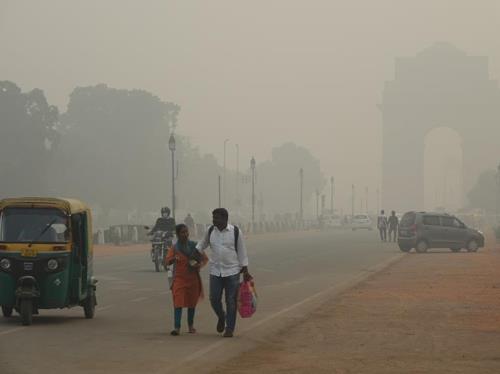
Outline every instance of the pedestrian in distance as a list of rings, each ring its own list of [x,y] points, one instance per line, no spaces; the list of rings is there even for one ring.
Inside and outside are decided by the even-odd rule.
[[[388,220],[389,230],[389,241],[391,241],[396,242],[397,238],[397,234],[399,225],[399,219],[396,215],[396,212],[393,210]]]
[[[189,212],[188,214],[184,220],[185,225],[188,227],[190,234],[191,234],[196,237],[195,228],[195,223],[193,218]]]
[[[173,277],[171,286],[174,308],[174,330],[171,331],[171,335],[178,336],[180,332],[183,307],[187,309],[188,331],[192,334],[196,333],[194,326],[195,309],[198,302],[203,296],[203,288],[199,270],[209,261],[205,256],[196,250],[196,243],[189,240],[189,228],[184,224],[180,224],[176,226],[177,242],[168,251],[166,261],[168,265],[173,265]]]
[[[210,299],[211,305],[218,319],[216,330],[220,333],[224,332],[223,336],[229,338],[233,336],[235,330],[237,311],[237,296],[240,284],[240,274],[243,274],[244,280],[249,281],[253,279],[248,270],[248,259],[247,252],[243,238],[243,234],[239,228],[228,223],[229,214],[227,210],[223,208],[219,208],[212,211],[213,221],[213,225],[207,231],[203,238],[198,244],[196,248],[202,253],[210,246],[211,252],[209,265],[210,269]],[[222,303],[222,296],[224,292],[226,308],[225,312]]]
[[[382,241],[386,241],[387,239],[387,231],[388,221],[384,210],[381,210],[381,212],[377,220],[377,226],[379,230],[380,234],[380,237]]]

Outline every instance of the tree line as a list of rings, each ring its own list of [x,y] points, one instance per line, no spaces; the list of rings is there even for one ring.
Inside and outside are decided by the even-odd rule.
[[[171,182],[170,153],[167,145],[170,134],[177,126],[181,107],[173,102],[167,102],[144,90],[115,89],[103,84],[89,87],[76,87],[70,95],[66,112],[60,113],[57,107],[48,103],[42,90],[36,89],[24,93],[14,82],[0,81],[0,197],[21,196],[66,196],[79,198],[98,208],[100,216],[108,217],[112,211],[139,213],[158,210],[159,206],[171,204],[170,188]],[[304,186],[304,204],[311,202],[314,191],[325,183],[318,160],[306,149],[292,143],[287,143],[272,150],[272,159],[257,164],[256,170],[257,180],[256,193],[259,215],[281,213],[295,213],[298,209],[298,168],[304,168],[307,182]],[[223,174],[222,168],[212,154],[202,154],[186,137],[176,136],[178,168],[175,172],[177,191],[177,205],[180,210],[200,215],[200,220],[208,220],[208,212],[218,204],[218,176]],[[240,174],[227,170],[227,186],[239,185],[238,189],[229,188],[225,193],[225,202],[244,218],[248,216],[251,186],[248,177],[251,170],[243,170]],[[116,223],[127,223],[124,216],[121,221]]]

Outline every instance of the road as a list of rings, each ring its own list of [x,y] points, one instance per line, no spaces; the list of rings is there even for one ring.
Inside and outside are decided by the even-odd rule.
[[[198,365],[197,373],[207,371],[217,363],[257,344],[265,337],[290,323],[299,322],[310,309],[385,263],[401,255],[394,244],[378,242],[375,232],[332,231],[265,235],[247,238],[247,244],[250,260],[250,271],[254,275],[259,295],[258,313],[250,319],[244,320],[239,319],[235,339],[222,339],[215,331],[216,320],[209,306],[208,295],[197,310],[196,323],[198,334],[192,335],[185,333],[178,337],[171,337],[173,307],[165,273],[155,273],[146,253],[131,253],[121,256],[95,257],[95,273],[98,279],[98,306],[95,319],[85,320],[81,308],[49,311],[42,310],[40,316],[35,316],[33,326],[22,327],[17,317],[0,319],[0,373],[5,374],[59,373],[153,373],[186,372]],[[209,277],[205,268],[202,276],[205,281]],[[186,330],[184,314],[183,329]]]

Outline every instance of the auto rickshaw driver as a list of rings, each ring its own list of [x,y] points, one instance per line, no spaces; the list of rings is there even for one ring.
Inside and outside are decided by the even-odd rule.
[[[17,239],[20,242],[48,242],[52,243],[54,242],[58,242],[58,238],[56,230],[52,227],[59,221],[59,223],[66,225],[63,221],[63,219],[56,216],[53,219],[49,216],[34,216],[32,222],[28,222],[27,227],[23,228],[19,235]]]

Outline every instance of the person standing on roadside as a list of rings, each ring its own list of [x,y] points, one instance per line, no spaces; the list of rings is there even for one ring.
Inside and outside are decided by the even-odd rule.
[[[240,282],[240,275],[242,273],[245,281],[250,281],[252,278],[248,270],[248,257],[242,233],[239,228],[228,223],[228,211],[223,208],[217,208],[212,212],[213,218],[213,226],[210,227],[204,237],[198,244],[196,248],[203,254],[206,249],[210,246],[211,252],[209,261],[210,267],[210,301],[213,309],[218,318],[216,329],[219,333],[224,332],[223,337],[233,337],[236,323],[237,309],[237,298]],[[222,303],[222,294],[225,294],[226,311],[225,312]]]
[[[397,216],[395,211],[392,211],[391,215],[388,220],[389,232],[389,241],[393,241],[396,242],[397,238],[397,232],[399,225],[399,220]]]
[[[387,229],[388,221],[384,210],[381,210],[381,212],[377,220],[377,226],[379,230],[380,234],[380,237],[382,241],[386,241],[387,239]]]

